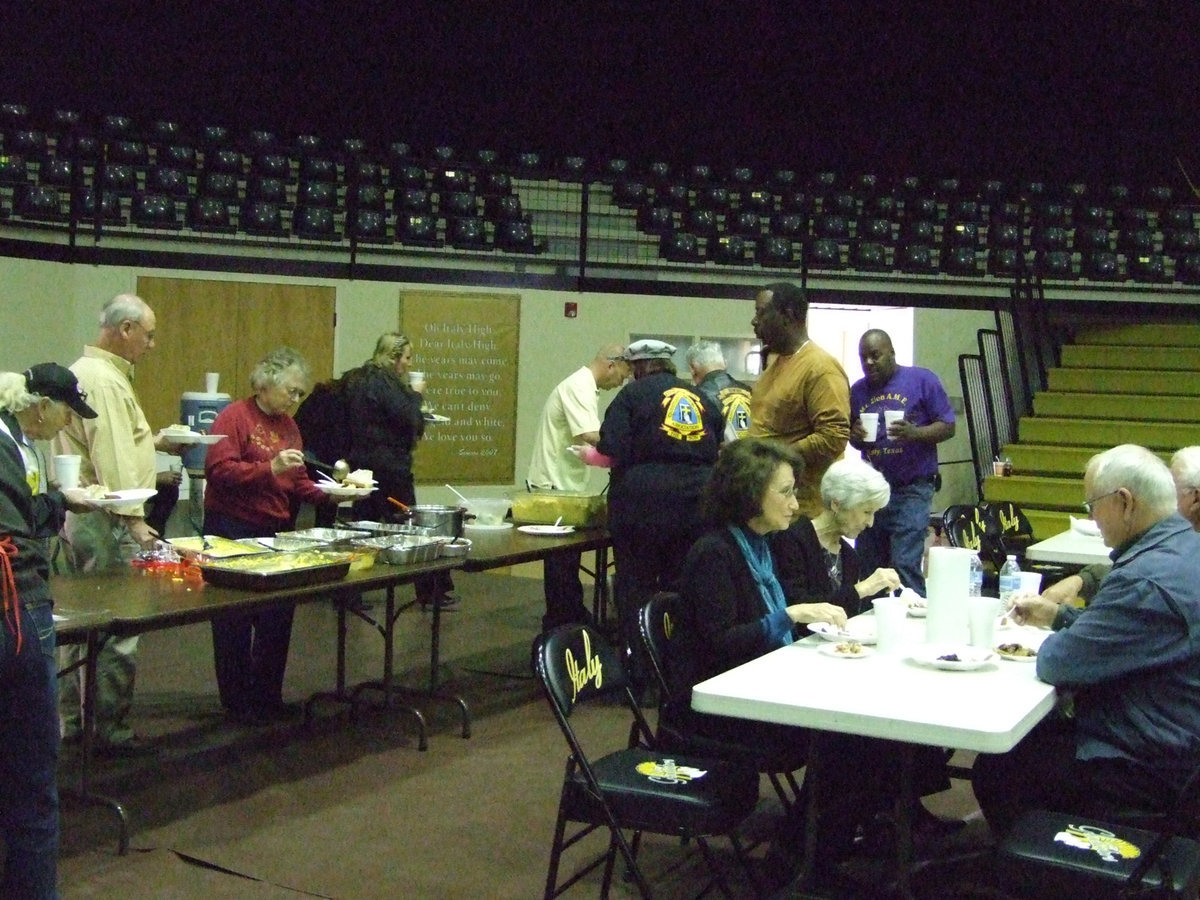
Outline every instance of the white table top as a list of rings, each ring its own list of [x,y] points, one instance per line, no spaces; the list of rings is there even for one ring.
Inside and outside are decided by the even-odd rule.
[[[1099,536],[1086,535],[1074,530],[1067,530],[1050,538],[1031,545],[1027,548],[1025,554],[1028,559],[1040,562],[1063,563],[1086,565],[1109,562],[1111,551]]]
[[[908,660],[906,651],[895,656],[876,653],[861,659],[839,659],[819,652],[822,641],[814,636],[764,656],[694,686],[692,707],[702,712],[922,744],[994,753],[1009,751],[1053,708],[1056,698],[1055,688],[1036,679],[1033,663],[999,659],[973,671],[950,671],[930,668]],[[1029,628],[998,629],[996,643],[1013,642],[1038,647],[1049,631]],[[924,620],[910,619],[906,622],[912,650],[924,644]]]

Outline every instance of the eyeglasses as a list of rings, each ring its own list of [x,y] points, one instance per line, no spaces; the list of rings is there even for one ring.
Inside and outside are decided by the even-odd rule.
[[[1093,513],[1093,507],[1098,501],[1112,495],[1119,493],[1121,489],[1119,488],[1114,490],[1090,499],[1084,501],[1082,505],[1086,512],[1090,517]]]
[[[298,401],[302,399],[306,396],[306,392],[300,388],[285,388],[286,391],[290,399],[294,401]]]

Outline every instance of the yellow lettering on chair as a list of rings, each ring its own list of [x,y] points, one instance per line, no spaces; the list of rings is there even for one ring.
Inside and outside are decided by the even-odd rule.
[[[565,665],[573,687],[572,702],[576,699],[581,689],[591,680],[596,688],[600,688],[602,684],[602,665],[598,657],[592,655],[590,645],[590,637],[587,631],[582,632],[584,648],[584,664],[581,668],[569,648],[565,652]]]

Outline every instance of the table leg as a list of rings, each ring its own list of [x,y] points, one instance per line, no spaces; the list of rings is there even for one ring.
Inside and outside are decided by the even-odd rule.
[[[66,789],[64,793],[85,804],[103,806],[112,810],[118,819],[118,855],[127,854],[129,844],[129,833],[128,820],[124,808],[117,800],[91,792],[91,765],[94,752],[96,725],[96,704],[98,655],[110,636],[89,630],[85,644],[85,656],[82,664],[84,675],[84,687],[82,701],[79,772],[79,786],[77,790]],[[76,663],[59,673],[60,677],[74,674],[81,664]]]

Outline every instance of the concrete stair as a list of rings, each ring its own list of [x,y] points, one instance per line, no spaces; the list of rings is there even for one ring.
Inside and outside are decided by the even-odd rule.
[[[1133,443],[1148,447],[1167,461],[1177,448],[1200,442],[1200,325],[1143,324],[1106,327],[1091,325],[1076,332],[1074,343],[1061,348],[1062,366],[1048,372],[1048,387],[1033,398],[1033,413],[1018,422],[1018,441],[1005,447],[1002,454],[1012,461],[1014,476],[986,478],[983,487],[984,500],[1010,500],[1021,505],[1040,540],[1069,528],[1070,516],[1083,517],[1083,471],[1090,457],[1117,444]]]

